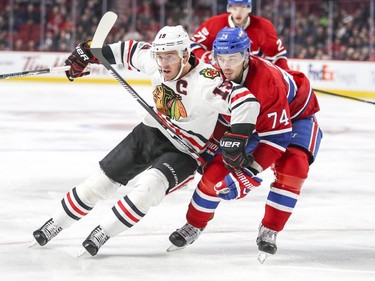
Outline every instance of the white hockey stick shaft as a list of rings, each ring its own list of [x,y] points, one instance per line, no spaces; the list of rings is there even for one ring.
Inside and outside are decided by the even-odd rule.
[[[70,69],[70,66],[58,66],[60,67],[55,67],[43,69],[26,71],[13,73],[4,74],[0,74],[0,79],[5,79],[16,78],[21,77],[38,75],[42,74],[46,74],[54,72],[59,72],[66,71]]]
[[[90,49],[97,59],[109,70],[112,75],[125,89],[132,97],[136,99],[139,104],[164,128],[174,140],[175,140],[190,153],[191,156],[196,159],[198,163],[202,166],[205,164],[205,161],[194,148],[178,135],[174,129],[167,124],[165,122],[154,110],[122,77],[103,56],[102,51],[103,44],[106,38],[114,24],[117,19],[117,15],[112,12],[108,12],[103,15],[100,21],[94,35]]]

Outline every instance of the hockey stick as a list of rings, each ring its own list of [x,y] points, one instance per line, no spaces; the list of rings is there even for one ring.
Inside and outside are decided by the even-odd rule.
[[[199,154],[196,150],[177,134],[175,130],[166,123],[154,110],[122,77],[112,66],[104,57],[102,53],[102,49],[104,41],[117,19],[117,15],[112,12],[108,12],[103,15],[100,21],[95,32],[90,49],[91,51],[100,62],[125,89],[159,124],[168,132],[170,136],[189,152],[189,153],[201,166],[205,166],[205,161]]]
[[[349,96],[339,94],[335,93],[334,93],[327,91],[316,89],[313,88],[313,91],[329,95],[345,98],[354,100],[367,103],[375,105],[375,102],[367,100],[362,99]]]
[[[70,68],[70,66],[61,66],[59,67],[55,67],[37,70],[33,70],[20,72],[4,74],[0,74],[0,79],[18,78],[19,77],[31,76],[43,74],[46,74],[54,72],[68,71]]]

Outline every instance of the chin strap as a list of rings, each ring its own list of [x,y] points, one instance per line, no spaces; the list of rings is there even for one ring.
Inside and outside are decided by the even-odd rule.
[[[184,64],[183,61],[183,57],[181,60],[181,65],[180,70],[176,76],[176,77],[171,80],[175,81],[178,80],[180,77],[182,73],[184,67],[187,63]]]
[[[189,61],[189,59],[188,59],[186,63],[183,63],[184,58],[181,58],[181,65],[180,70],[176,76],[176,77],[171,80],[175,81],[178,80],[180,77],[182,73],[184,68]],[[188,53],[189,58],[190,56],[190,53]]]

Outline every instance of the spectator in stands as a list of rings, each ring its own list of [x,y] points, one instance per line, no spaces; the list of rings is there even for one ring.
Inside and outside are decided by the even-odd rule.
[[[280,0],[276,9],[274,0],[262,0],[261,16],[276,23],[277,33],[285,45],[290,50],[295,50],[287,55],[300,58],[316,58],[370,60],[375,60],[375,47],[370,51],[370,25],[373,24],[370,17],[369,0],[362,1],[356,0],[349,3],[343,0],[334,1],[333,26],[332,44],[328,44],[329,40],[328,8],[327,1],[296,1],[296,12],[295,17],[292,21],[289,1]],[[60,0],[45,1],[46,11],[45,42],[40,46],[34,46],[38,49],[54,51],[67,44],[75,45],[87,38],[92,37],[99,19],[102,14],[102,2],[97,0],[82,1]],[[22,30],[27,22],[36,24],[40,23],[40,1],[16,1],[0,0],[0,42],[3,50],[11,45],[10,38],[14,39],[13,46],[18,50],[22,47],[15,43],[17,39],[29,31]],[[128,32],[138,32],[141,41],[151,41],[160,27],[160,8],[163,3],[158,0],[149,0],[147,1],[136,1],[138,9],[136,14],[137,24],[133,23],[132,9],[128,9],[116,25],[121,32],[121,26]],[[189,16],[187,1],[171,0],[164,3],[166,18],[163,22],[167,25],[183,24],[192,31],[203,22],[212,15],[212,2],[207,0],[194,0],[193,11]],[[75,20],[76,42],[66,42],[59,47],[59,34],[62,29],[73,38],[72,30],[72,8],[78,12]],[[217,11],[223,11],[226,7],[223,1],[217,1]],[[11,13],[13,17],[13,36],[9,36],[9,26]],[[116,9],[113,5],[116,1],[107,1],[107,10]],[[310,43],[315,45],[315,52],[307,51]],[[77,3],[76,7],[70,6],[73,2]],[[294,30],[294,39],[290,36]],[[291,22],[296,22],[292,28]],[[119,37],[125,37],[120,32]],[[35,37],[30,39],[38,41]],[[14,6],[9,6],[11,1]]]
[[[14,46],[14,50],[17,51],[23,51],[25,50],[25,46],[21,38],[18,38],[15,42]]]
[[[41,20],[39,8],[35,7],[33,3],[29,3],[27,6],[24,17],[26,23],[29,24],[33,24],[40,23],[40,18]]]
[[[256,16],[251,13],[252,9],[252,0],[228,0],[227,11],[228,13],[221,14],[210,18],[200,25],[192,37],[193,44],[192,45],[192,51],[195,55],[197,57],[208,63],[212,61],[212,46],[217,34],[225,27],[242,27],[252,42],[251,47],[251,54],[262,57],[280,67],[284,69],[289,69],[287,62],[287,52],[282,42],[279,38],[273,25],[268,19],[262,17]]]

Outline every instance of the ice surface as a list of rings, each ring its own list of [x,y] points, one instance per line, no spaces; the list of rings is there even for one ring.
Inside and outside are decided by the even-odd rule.
[[[269,171],[263,173],[263,184],[242,200],[222,203],[214,218],[198,240],[183,251],[167,254],[169,234],[185,223],[185,213],[193,191],[192,185],[166,197],[158,207],[152,209],[138,225],[116,237],[110,239],[96,257],[77,258],[82,242],[116,201],[132,187],[121,188],[109,201],[100,202],[90,214],[69,229],[65,230],[45,247],[28,248],[33,231],[49,219],[65,193],[86,178],[97,166],[97,162],[109,152],[140,120],[136,112],[137,102],[118,85],[94,85],[71,83],[47,84],[1,81],[0,107],[0,280],[156,280],[190,281],[253,280],[375,280],[375,187],[373,179],[375,175],[375,109],[373,105],[335,97],[319,95],[321,110],[318,117],[324,136],[317,161],[312,166],[296,209],[285,229],[278,236],[278,252],[262,265],[257,260],[258,251],[255,242],[258,225],[263,215],[265,201],[272,175]],[[149,87],[134,87],[142,94],[151,97]]]

